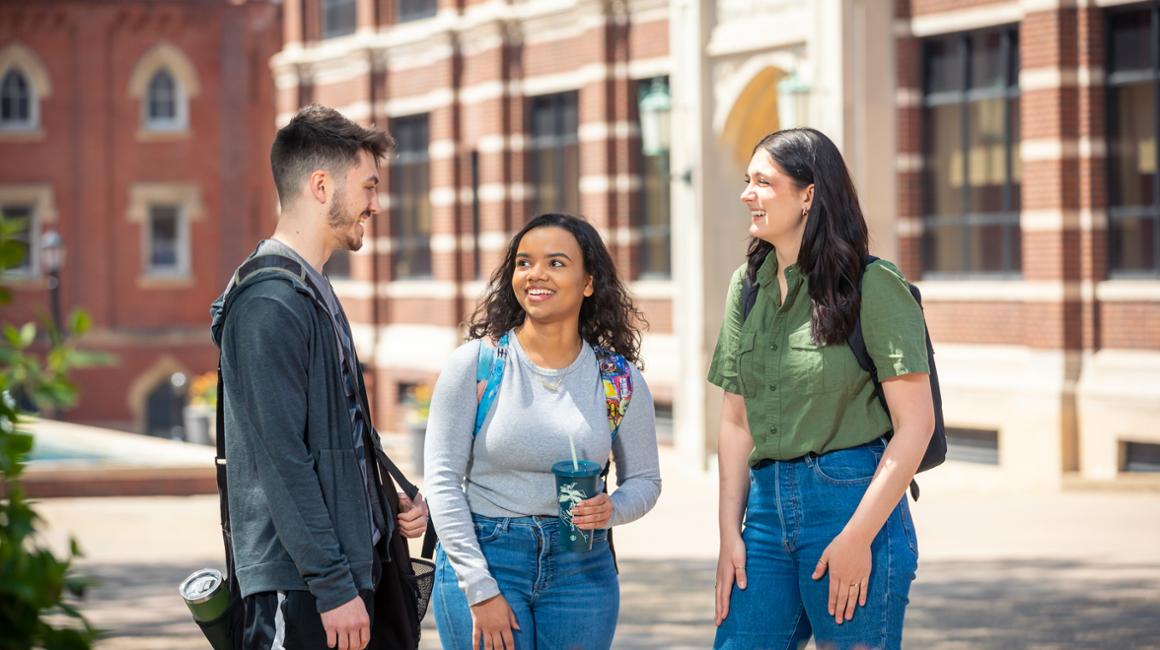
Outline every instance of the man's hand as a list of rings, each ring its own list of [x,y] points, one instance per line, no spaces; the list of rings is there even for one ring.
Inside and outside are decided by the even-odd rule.
[[[362,599],[357,596],[345,604],[321,614],[322,625],[326,633],[328,647],[340,650],[363,650],[368,645],[370,638],[370,623],[368,613]]]
[[[404,536],[410,538],[418,538],[424,534],[428,521],[428,507],[421,493],[417,493],[415,502],[399,491],[399,514],[397,518],[398,527]]]

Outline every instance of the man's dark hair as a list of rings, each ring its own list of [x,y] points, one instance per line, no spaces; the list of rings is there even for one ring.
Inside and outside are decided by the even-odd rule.
[[[334,109],[318,105],[310,105],[299,110],[289,123],[278,131],[271,149],[270,157],[273,175],[280,202],[284,206],[299,194],[304,176],[322,168],[339,178],[357,163],[360,151],[371,153],[377,165],[394,147],[394,140],[385,130],[363,127],[348,119]]]

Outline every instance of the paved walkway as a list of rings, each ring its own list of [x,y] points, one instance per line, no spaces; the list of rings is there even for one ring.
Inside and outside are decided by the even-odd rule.
[[[1160,648],[1160,493],[1070,492],[1042,495],[998,491],[990,469],[952,463],[923,478],[923,499],[913,507],[923,554],[907,620],[906,648],[937,649]],[[222,565],[216,497],[101,498],[45,500],[38,506],[50,526],[46,538],[61,545],[71,532],[87,552],[81,568],[101,581],[81,608],[111,636],[98,647],[107,650],[178,650],[207,648],[175,592],[180,579],[196,568]],[[617,530],[617,544],[621,559],[622,611],[615,647],[627,650],[708,648],[712,639],[712,586],[716,552],[716,478],[681,470],[673,453],[661,455],[665,488],[659,505],[646,519]],[[440,648],[433,629],[425,637],[423,648]]]

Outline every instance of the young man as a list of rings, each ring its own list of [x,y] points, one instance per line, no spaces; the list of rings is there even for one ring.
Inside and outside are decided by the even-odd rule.
[[[303,273],[254,281],[253,264],[243,264],[231,285],[213,306],[213,338],[221,349],[229,505],[236,573],[244,603],[243,647],[360,650],[367,647],[400,647],[398,638],[383,621],[383,608],[398,606],[398,593],[386,596],[379,580],[391,559],[387,548],[394,533],[417,538],[425,530],[428,509],[420,496],[414,501],[386,492],[376,468],[377,436],[365,411],[365,392],[348,321],[321,269],[335,250],[360,250],[366,221],[378,214],[378,165],[395,144],[385,131],[362,128],[328,107],[312,106],[303,109],[276,135],[270,161],[281,205],[277,228],[248,259],[273,254],[294,260]]]

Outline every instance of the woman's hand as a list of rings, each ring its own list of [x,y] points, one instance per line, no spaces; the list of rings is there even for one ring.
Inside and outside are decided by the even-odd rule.
[[[722,542],[720,549],[716,575],[715,592],[715,624],[719,627],[728,615],[732,588],[735,581],[738,588],[743,590],[747,588],[746,558],[747,554],[745,543],[738,534],[734,539],[727,542]]]
[[[520,628],[513,612],[503,595],[497,595],[470,607],[473,624],[472,639],[472,648],[479,648],[481,643],[484,650],[516,650],[512,630]]]
[[[871,543],[858,541],[852,536],[843,531],[826,547],[811,578],[818,581],[829,571],[829,588],[828,611],[839,625],[846,621],[851,620],[857,605],[865,606],[872,564]]]
[[[577,503],[572,509],[572,519],[575,526],[582,530],[591,530],[604,529],[610,527],[613,509],[610,497],[605,493],[601,493],[596,496]]]

